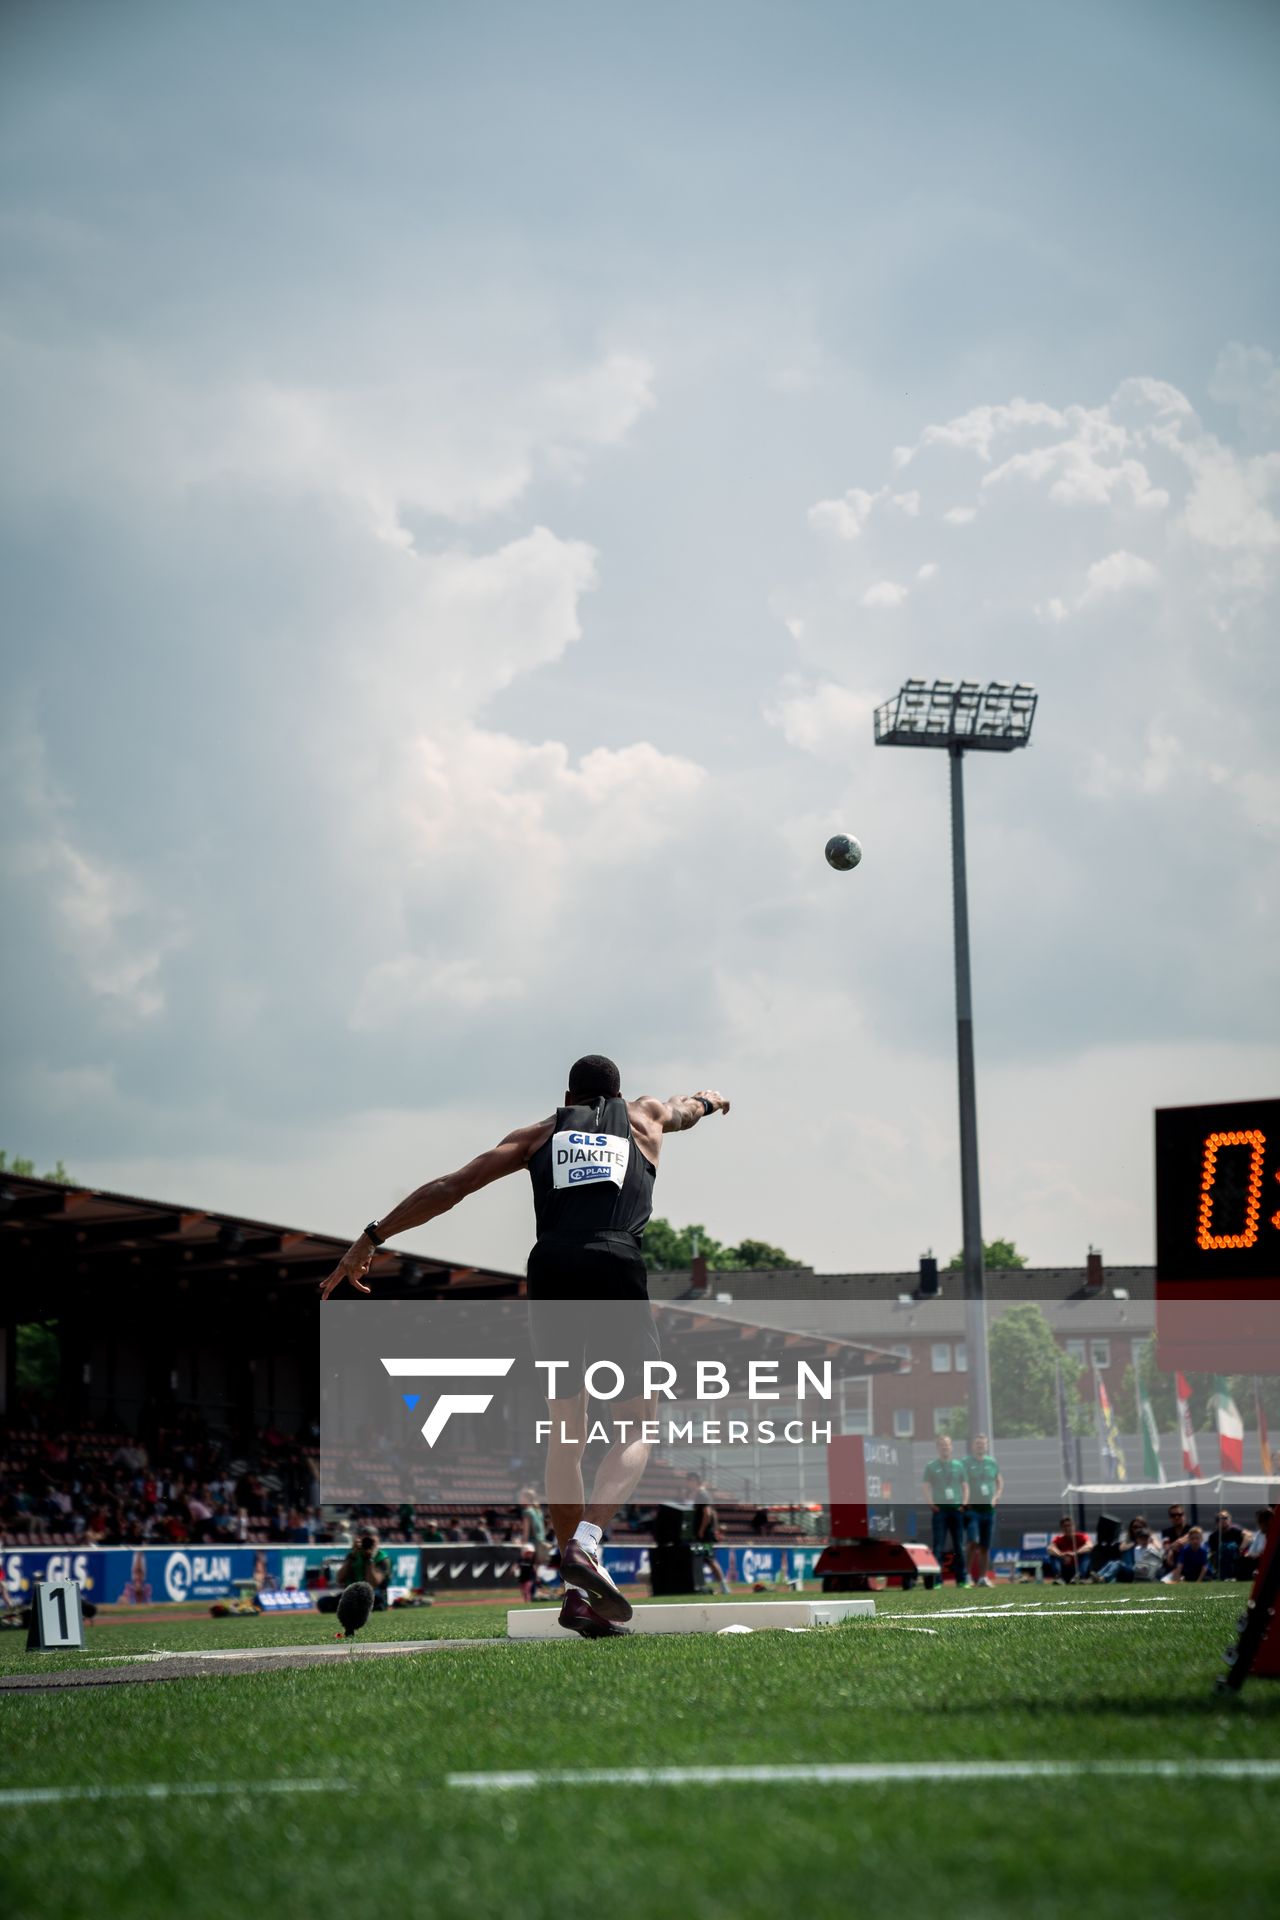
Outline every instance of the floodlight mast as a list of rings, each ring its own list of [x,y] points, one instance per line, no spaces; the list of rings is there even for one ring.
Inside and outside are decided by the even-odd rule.
[[[876,745],[946,748],[950,763],[951,829],[964,1279],[971,1438],[981,1432],[993,1441],[980,1195],[962,764],[965,750],[1008,751],[1028,745],[1038,697],[1032,686],[991,681],[984,689],[977,682],[910,679],[875,715]]]

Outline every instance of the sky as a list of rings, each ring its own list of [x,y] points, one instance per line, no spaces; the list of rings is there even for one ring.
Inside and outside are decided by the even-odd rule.
[[[1032,681],[1041,698],[1030,748],[965,761],[984,1228],[1044,1265],[1152,1258],[1152,1109],[1275,1092],[1280,1084],[1280,670],[1280,259],[1276,247],[1280,14],[1267,4],[721,4],[191,4],[14,0],[0,13],[0,286],[3,936],[0,1145],[109,1188],[343,1235],[555,1104],[579,1052],[612,1054],[629,1093],[722,1089],[733,1111],[666,1145],[656,1210],[727,1240],[766,1238],[819,1270],[902,1269],[961,1240],[946,759],[874,748],[871,711],[909,675]],[[520,1270],[532,1232],[524,1177],[494,1187],[404,1242],[450,1258]],[[861,868],[833,874],[821,852],[836,830],[863,840]]]

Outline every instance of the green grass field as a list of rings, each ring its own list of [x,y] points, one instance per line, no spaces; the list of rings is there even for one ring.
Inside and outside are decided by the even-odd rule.
[[[1280,1778],[1140,1777],[1131,1763],[1280,1759],[1280,1685],[1259,1681],[1231,1700],[1211,1692],[1246,1588],[1166,1589],[1144,1594],[1018,1587],[981,1594],[880,1594],[876,1620],[798,1634],[503,1645],[295,1671],[0,1697],[0,1789],[228,1785],[220,1796],[75,1798],[0,1805],[0,1909],[7,1916],[138,1915],[201,1920],[248,1914],[617,1915],[732,1920],[929,1907],[949,1915],[1121,1913],[1268,1915],[1276,1910],[1259,1867],[1274,1833]],[[956,1763],[947,1781],[540,1785],[495,1793],[449,1783],[450,1774],[494,1771],[940,1760]],[[94,1628],[92,1659],[138,1651],[331,1639],[332,1621],[187,1620]],[[500,1638],[506,1605],[436,1608],[374,1618],[367,1638]],[[1098,1776],[965,1781],[965,1764],[984,1760],[1113,1763]],[[36,1662],[17,1637],[0,1639],[0,1668],[27,1672]],[[1040,1602],[1036,1614],[985,1618],[1010,1602]],[[79,1655],[42,1657],[47,1665],[85,1665]],[[982,1613],[940,1620],[967,1603]]]

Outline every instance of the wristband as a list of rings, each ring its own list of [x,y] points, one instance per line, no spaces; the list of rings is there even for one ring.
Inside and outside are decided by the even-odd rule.
[[[711,1115],[716,1110],[712,1102],[708,1101],[704,1096],[698,1096],[701,1100],[705,1117]]]
[[[364,1229],[364,1235],[368,1238],[375,1249],[381,1248],[384,1243],[383,1238],[378,1230],[378,1225],[377,1221],[371,1221]]]

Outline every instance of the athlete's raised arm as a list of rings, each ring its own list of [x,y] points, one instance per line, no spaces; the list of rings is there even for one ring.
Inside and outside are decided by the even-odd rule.
[[[701,1090],[688,1096],[673,1096],[665,1101],[651,1099],[647,1104],[655,1111],[654,1117],[659,1119],[663,1133],[686,1130],[704,1117],[716,1112],[729,1113],[730,1101],[720,1093],[710,1090]]]
[[[379,1220],[374,1222],[357,1238],[319,1289],[324,1301],[345,1278],[362,1294],[372,1291],[363,1281],[376,1251],[390,1237],[419,1226],[451,1210],[462,1199],[508,1174],[527,1168],[531,1156],[549,1135],[555,1120],[549,1119],[513,1130],[497,1146],[482,1153],[457,1171],[430,1181],[416,1189]]]
[[[666,1100],[651,1096],[642,1096],[627,1104],[633,1131],[641,1148],[656,1166],[665,1133],[687,1130],[712,1112],[729,1112],[730,1101],[718,1092],[704,1090],[687,1096],[674,1096]]]

